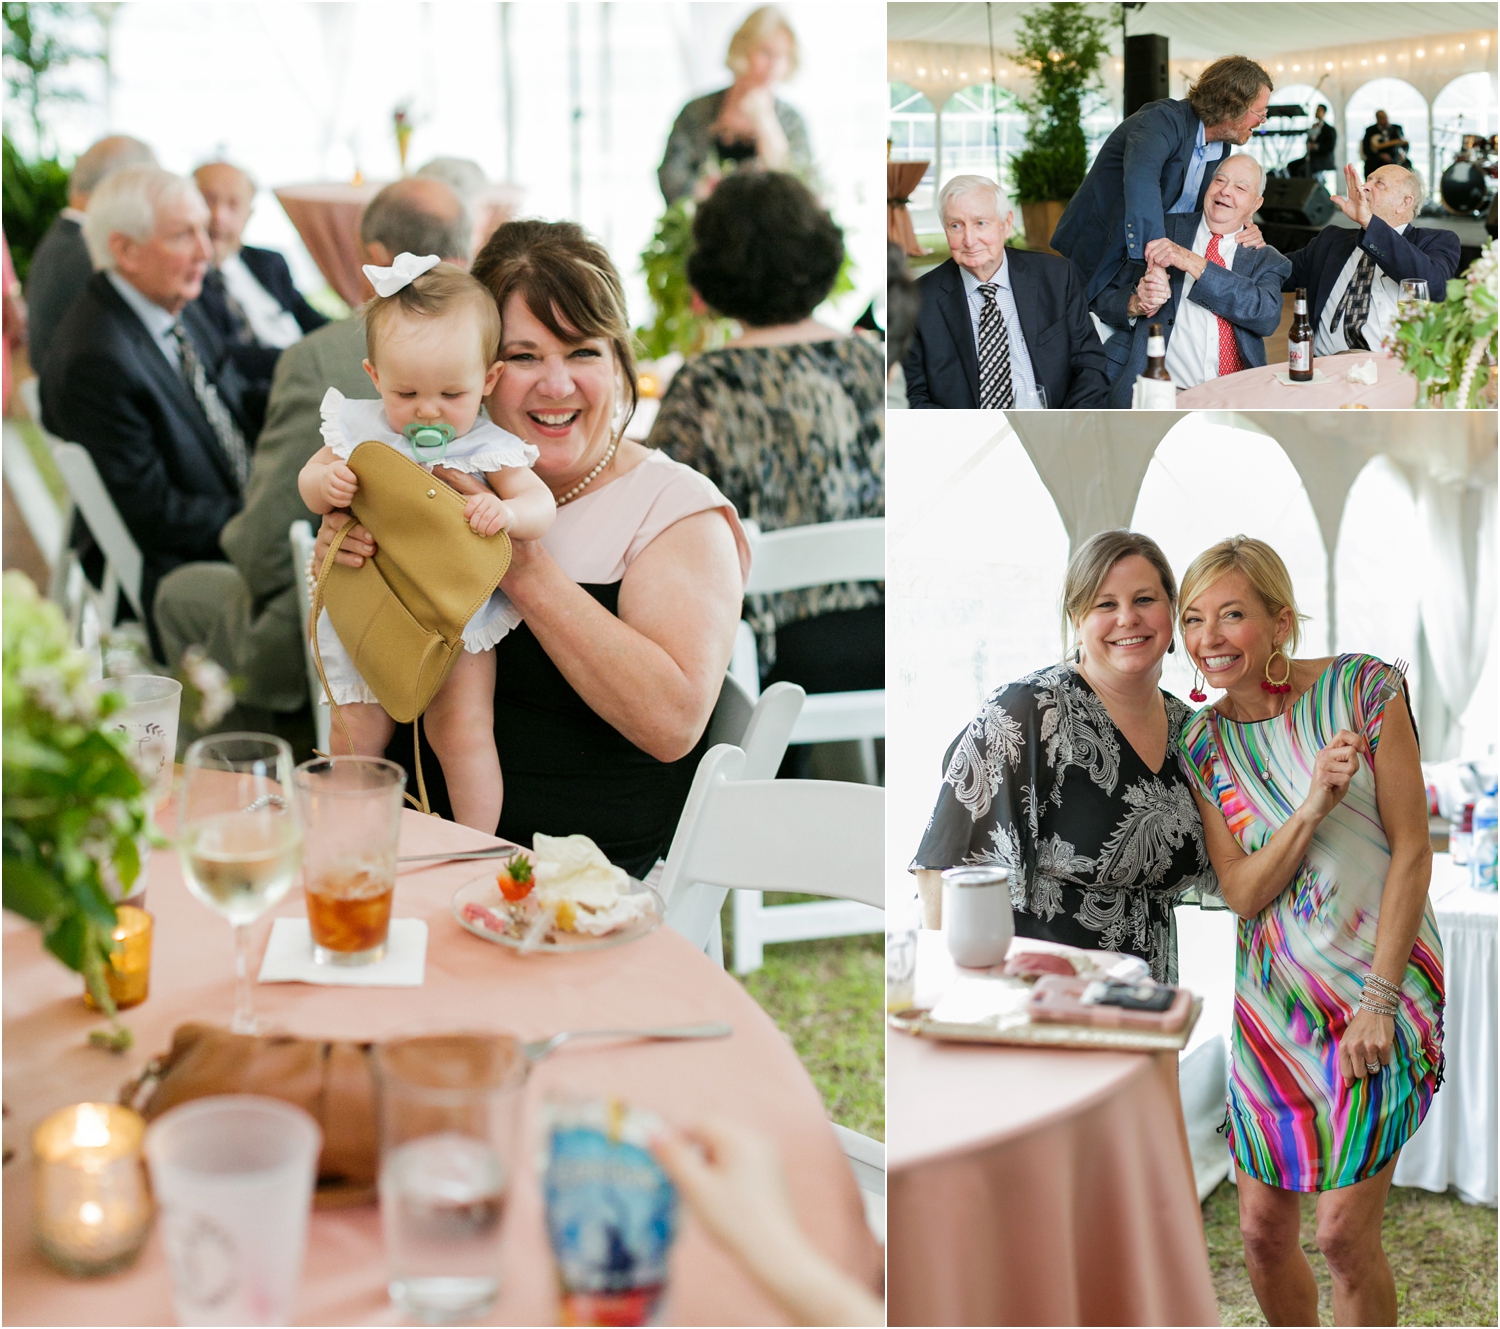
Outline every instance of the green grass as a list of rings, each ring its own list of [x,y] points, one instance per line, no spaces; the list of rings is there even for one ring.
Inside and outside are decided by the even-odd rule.
[[[884,1140],[884,935],[872,935],[778,944],[766,948],[763,968],[743,977],[744,986],[789,1038],[822,1097],[830,1120],[876,1139]],[[733,954],[732,908],[727,901],[723,914],[726,958]],[[767,904],[791,903],[811,897],[767,893]]]
[[[1465,1204],[1452,1194],[1437,1194],[1413,1188],[1393,1188],[1385,1211],[1382,1241],[1396,1279],[1399,1325],[1495,1325],[1497,1321],[1497,1211]],[[1265,1325],[1244,1268],[1236,1190],[1226,1180],[1204,1201],[1203,1217],[1221,1322],[1225,1325]],[[1301,1242],[1311,1264],[1320,1290],[1320,1323],[1333,1324],[1330,1280],[1315,1241],[1315,1196],[1303,1196]]]

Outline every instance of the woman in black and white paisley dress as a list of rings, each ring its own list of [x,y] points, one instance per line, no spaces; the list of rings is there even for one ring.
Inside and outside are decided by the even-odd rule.
[[[942,789],[912,867],[921,870],[985,862],[1008,868],[1017,934],[1083,948],[1126,952],[1144,958],[1157,981],[1176,982],[1177,962],[1173,906],[1218,895],[1195,802],[1174,754],[1192,709],[1159,687],[1162,658],[1173,646],[1176,588],[1170,567],[1154,540],[1119,529],[1094,536],[1070,562],[1064,593],[1064,618],[1078,644],[1066,663],[1045,668],[995,690],[946,753]]]

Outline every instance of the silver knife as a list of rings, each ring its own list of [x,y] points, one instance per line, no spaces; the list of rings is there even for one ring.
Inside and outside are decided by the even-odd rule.
[[[415,856],[402,856],[397,858],[397,864],[436,863],[455,861],[510,858],[521,850],[516,846],[501,846],[493,848]]]

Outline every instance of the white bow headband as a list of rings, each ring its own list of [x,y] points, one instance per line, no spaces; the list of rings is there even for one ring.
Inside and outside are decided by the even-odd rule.
[[[442,260],[436,255],[419,256],[406,252],[397,255],[391,267],[381,267],[374,265],[363,265],[362,270],[380,297],[387,298],[394,295],[409,284],[417,277],[437,266]]]

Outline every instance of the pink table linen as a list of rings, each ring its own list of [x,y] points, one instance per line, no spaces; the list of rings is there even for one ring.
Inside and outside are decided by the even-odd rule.
[[[1303,385],[1282,384],[1274,375],[1289,368],[1286,362],[1242,371],[1197,386],[1177,394],[1176,407],[1181,410],[1220,409],[1251,409],[1326,410],[1358,405],[1372,409],[1412,409],[1416,404],[1417,380],[1404,372],[1389,352],[1316,357],[1313,365],[1333,381]],[[1373,386],[1347,382],[1345,377],[1351,366],[1374,359],[1378,380]]]
[[[420,989],[339,988],[294,984],[256,985],[257,1012],[294,1035],[373,1039],[440,1030],[500,1030],[529,1039],[568,1029],[727,1020],[735,1030],[727,1040],[686,1044],[582,1044],[559,1052],[535,1069],[526,1090],[522,1149],[504,1237],[501,1296],[489,1324],[556,1324],[558,1307],[534,1163],[537,1107],[549,1092],[618,1095],[679,1125],[719,1114],[752,1125],[777,1141],[806,1238],[853,1276],[878,1291],[881,1254],[865,1223],[859,1194],[813,1085],[783,1035],[736,981],[669,927],[631,944],[586,955],[522,957],[461,930],[448,911],[456,887],[494,867],[471,861],[400,874],[394,916],[425,918],[429,927],[425,982]],[[79,1000],[79,980],[42,951],[35,930],[6,915],[4,933],[6,1147],[16,1153],[4,1170],[3,1317],[6,1324],[171,1324],[170,1280],[157,1232],[134,1268],[105,1279],[70,1280],[51,1270],[36,1252],[30,1233],[30,1131],[49,1111],[80,1100],[114,1100],[121,1084],[170,1043],[172,1029],[192,1019],[227,1023],[232,1009],[233,960],[229,925],[189,896],[173,853],[158,849],[151,858],[147,905],[156,918],[150,998],[121,1017],[137,1041],[120,1057],[86,1047],[86,1032],[101,1023]],[[313,1213],[297,1312],[299,1324],[398,1324],[402,1318],[388,1300],[378,1211],[371,1207]],[[674,1254],[666,1318],[680,1324],[783,1323],[776,1310],[685,1213]],[[403,855],[495,844],[472,830],[407,811],[402,828]],[[273,916],[302,916],[303,896],[296,888]],[[271,926],[265,918],[255,927],[255,966]]]
[[[892,1032],[887,1038],[888,1322],[893,1325],[1216,1325],[1218,1318],[1177,1081],[1176,1054],[1115,1053],[949,1043]],[[934,1005],[956,974],[938,931],[923,930],[918,937],[917,1006]]]
[[[383,186],[383,182],[368,182],[357,185],[329,183],[280,187],[274,192],[320,270],[331,286],[348,305],[356,308],[374,293],[360,270],[362,258],[359,237],[359,220],[366,206]]]

